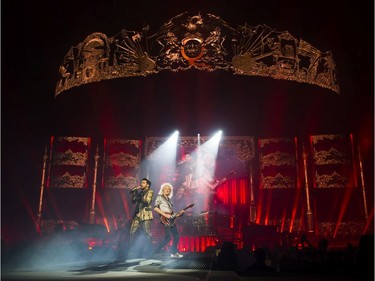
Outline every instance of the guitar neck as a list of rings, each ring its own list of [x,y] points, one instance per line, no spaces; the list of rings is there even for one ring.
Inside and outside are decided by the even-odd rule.
[[[163,216],[161,216],[161,220],[164,225],[172,226],[174,224],[174,220],[178,217],[186,210],[193,207],[195,205],[193,204],[190,205],[180,211],[176,213],[172,213],[171,216],[172,217],[168,219]]]
[[[221,184],[226,181],[226,178],[224,178],[220,180],[213,185],[213,188],[215,188]]]
[[[213,189],[214,189],[218,186],[226,181],[227,181],[228,177],[232,175],[234,173],[233,171],[231,172],[225,177],[213,184]]]

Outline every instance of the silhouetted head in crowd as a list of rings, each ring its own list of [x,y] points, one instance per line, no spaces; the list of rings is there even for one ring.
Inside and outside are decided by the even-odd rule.
[[[266,253],[264,249],[262,248],[257,248],[254,253],[254,256],[257,262],[259,262],[264,263],[266,259]]]

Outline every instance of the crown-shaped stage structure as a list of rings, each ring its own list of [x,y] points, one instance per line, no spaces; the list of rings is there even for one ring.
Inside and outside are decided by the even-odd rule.
[[[117,35],[110,37],[102,33],[97,32],[87,36],[84,41],[73,47],[67,52],[59,69],[59,77],[55,91],[55,96],[71,88],[94,82],[116,78],[152,75],[164,70],[176,72],[193,68],[206,71],[225,70],[239,75],[260,76],[311,84],[339,93],[339,88],[336,72],[336,66],[330,51],[322,52],[301,39],[297,39],[286,31],[281,32],[273,29],[264,24],[253,27],[246,24],[234,28],[219,17],[211,14],[201,15],[189,15],[185,12],[176,16],[160,27],[156,33],[149,35],[149,26],[145,27],[138,31],[121,30]]]

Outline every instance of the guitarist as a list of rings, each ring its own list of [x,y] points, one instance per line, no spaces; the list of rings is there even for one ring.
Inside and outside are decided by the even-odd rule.
[[[213,211],[214,206],[214,195],[216,194],[218,186],[225,182],[227,178],[236,173],[232,170],[225,178],[217,179],[215,175],[216,161],[214,157],[211,153],[207,152],[200,157],[201,161],[200,165],[198,165],[197,178],[196,182],[197,186],[195,194],[194,200],[200,208],[204,211]]]
[[[159,214],[161,218],[161,222],[162,222],[164,227],[165,235],[161,242],[154,251],[153,255],[158,254],[162,249],[171,239],[173,236],[173,241],[171,249],[171,255],[170,253],[171,258],[181,258],[184,256],[178,253],[177,247],[180,237],[178,232],[177,227],[173,222],[172,224],[164,223],[163,221],[167,221],[176,217],[182,216],[184,214],[184,210],[180,211],[176,215],[173,210],[173,205],[171,201],[173,194],[173,186],[169,183],[165,183],[161,185],[160,190],[154,204],[154,208],[155,212]]]
[[[210,153],[204,153],[201,151],[198,157],[199,161],[198,162],[198,167],[196,175],[196,183],[197,187],[194,193],[194,200],[202,211],[211,211],[212,204],[213,198],[213,192],[215,188],[215,184],[217,180],[214,174],[215,172],[215,160],[214,156]]]

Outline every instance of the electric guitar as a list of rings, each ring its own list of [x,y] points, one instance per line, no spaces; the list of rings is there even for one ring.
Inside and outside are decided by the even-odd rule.
[[[228,178],[234,174],[235,174],[235,171],[233,170],[231,171],[230,171],[228,175],[225,177],[215,182],[210,188],[211,188],[211,192],[214,193],[219,185],[220,185],[226,181],[227,181]]]
[[[170,218],[169,219],[163,216],[161,216],[161,221],[163,225],[170,227],[174,225],[175,223],[175,219],[178,217],[186,210],[193,207],[194,205],[195,204],[191,204],[189,205],[180,211],[176,213],[172,213]]]

